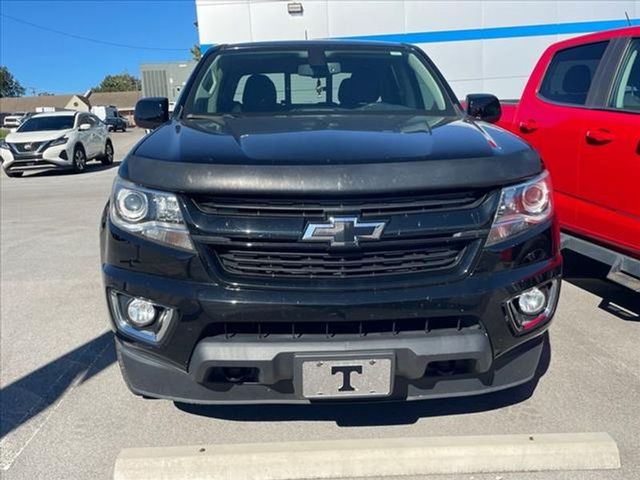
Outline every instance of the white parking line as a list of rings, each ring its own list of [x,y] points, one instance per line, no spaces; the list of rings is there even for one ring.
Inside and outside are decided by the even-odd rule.
[[[619,452],[615,442],[607,433],[576,433],[570,434],[512,435],[375,439],[281,443],[221,445],[182,447],[126,449],[117,458],[114,471],[114,480],[160,480],[165,479],[234,480],[238,479],[269,480],[339,479],[447,474],[542,471],[547,470],[595,470],[620,468]]]

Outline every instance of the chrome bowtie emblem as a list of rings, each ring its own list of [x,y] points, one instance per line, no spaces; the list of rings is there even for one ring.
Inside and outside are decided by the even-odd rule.
[[[306,227],[302,237],[302,241],[329,242],[331,246],[339,247],[350,246],[357,246],[360,240],[378,240],[382,235],[386,222],[382,221],[361,222],[357,217],[331,217],[328,222],[320,223],[309,223]]]

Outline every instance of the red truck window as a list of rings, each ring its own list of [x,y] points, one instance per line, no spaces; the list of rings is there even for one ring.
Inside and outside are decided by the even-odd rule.
[[[610,105],[613,109],[640,111],[640,40],[634,40],[631,45],[617,79]]]
[[[593,77],[609,42],[598,42],[574,47],[559,51],[554,55],[543,80],[539,93],[544,98],[553,102],[575,105],[585,105]]]

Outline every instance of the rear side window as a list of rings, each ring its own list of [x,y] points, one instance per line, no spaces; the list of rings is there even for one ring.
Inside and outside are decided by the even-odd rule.
[[[610,106],[615,109],[626,110],[640,111],[640,38],[632,42],[631,46],[616,82],[613,95]]]
[[[585,105],[590,88],[597,69],[609,42],[599,42],[570,48],[557,52],[551,62],[542,83],[539,93],[544,98],[555,102],[576,105]]]

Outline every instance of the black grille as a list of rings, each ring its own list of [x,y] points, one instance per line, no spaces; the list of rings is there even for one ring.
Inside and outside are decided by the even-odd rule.
[[[28,142],[24,143],[15,143],[11,144],[16,152],[21,153],[33,153],[37,152],[44,142]]]
[[[290,286],[296,288],[334,288],[344,281],[355,280],[348,284],[358,289],[379,281],[412,282],[423,278],[427,281],[448,281],[467,274],[468,268],[478,252],[492,220],[498,193],[490,190],[444,192],[413,194],[401,196],[304,197],[266,198],[215,197],[208,195],[193,195],[184,199],[194,226],[193,239],[204,248],[215,276],[262,286],[269,284]],[[324,222],[339,215],[386,222],[384,230],[379,240],[363,239],[357,244],[333,245],[329,242],[307,241],[303,239],[306,226],[315,221]]]
[[[229,249],[217,246],[216,251],[219,260],[224,269],[231,274],[240,275],[294,278],[340,278],[363,277],[449,270],[456,267],[465,251],[465,245],[461,242],[444,245],[426,245],[421,247],[388,249],[375,251],[338,252],[318,251],[305,252],[301,251],[261,251]]]
[[[193,198],[194,203],[199,210],[207,214],[235,216],[282,217],[314,217],[323,218],[332,214],[359,212],[360,217],[374,216],[384,214],[389,215],[418,213],[442,210],[453,210],[467,208],[473,208],[482,203],[486,196],[486,192],[478,191],[466,191],[454,193],[416,196],[363,198],[334,200],[327,199],[317,200],[270,200],[227,198],[211,198],[203,196]]]
[[[286,322],[227,322],[213,323],[209,325],[203,335],[207,337],[220,337],[232,340],[261,339],[301,339],[312,340],[316,338],[370,337],[381,336],[412,335],[423,335],[483,328],[475,317],[462,316],[456,317],[418,318],[391,320],[346,321],[308,321]]]

